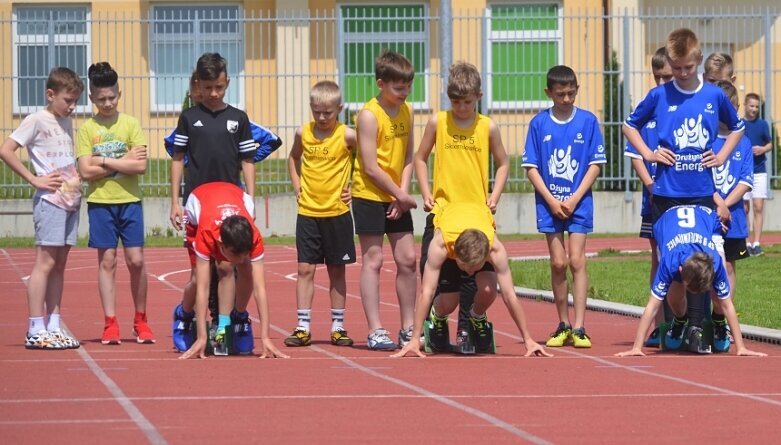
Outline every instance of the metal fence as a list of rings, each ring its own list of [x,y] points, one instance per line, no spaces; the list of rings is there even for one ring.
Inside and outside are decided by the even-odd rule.
[[[497,122],[512,163],[508,190],[530,190],[520,163],[528,124],[534,115],[550,105],[544,93],[544,74],[552,65],[565,64],[575,68],[581,87],[576,104],[597,114],[602,123],[609,160],[596,186],[604,190],[635,190],[637,185],[623,150],[622,121],[653,84],[650,72],[650,57],[672,29],[684,26],[693,29],[699,36],[705,56],[716,50],[731,53],[735,59],[736,84],[742,95],[753,91],[764,97],[763,117],[777,129],[780,103],[774,98],[781,74],[773,61],[781,55],[775,29],[781,8],[690,8],[631,11],[563,10],[559,5],[495,5],[484,9],[432,11],[426,4],[391,6],[341,5],[333,10],[280,15],[243,11],[240,5],[151,6],[140,16],[98,12],[82,6],[16,6],[11,17],[0,15],[0,89],[3,99],[0,127],[5,138],[25,116],[45,104],[43,84],[51,66],[67,65],[85,77],[88,64],[107,59],[120,73],[121,111],[137,117],[145,129],[153,159],[142,181],[147,194],[167,195],[170,167],[161,141],[175,127],[196,58],[205,51],[218,51],[227,57],[231,82],[225,100],[247,111],[251,119],[278,132],[287,143],[271,158],[257,165],[259,191],[274,193],[290,190],[285,160],[296,129],[309,119],[308,90],[317,80],[334,79],[342,85],[345,104],[344,120],[349,123],[362,104],[376,94],[373,79],[373,59],[382,48],[394,48],[404,53],[415,65],[416,75],[410,101],[416,110],[415,135],[418,141],[428,116],[447,105],[444,84],[450,62],[463,60],[475,64],[482,73],[484,94],[478,108]],[[3,165],[0,188],[3,197],[26,197],[31,193],[28,186]],[[91,109],[85,92],[75,116],[76,129],[89,116]],[[778,187],[778,159],[770,161],[772,182]]]

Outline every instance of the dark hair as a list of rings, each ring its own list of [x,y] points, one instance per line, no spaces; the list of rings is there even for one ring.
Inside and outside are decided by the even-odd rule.
[[[555,84],[564,85],[564,86],[571,85],[577,86],[577,78],[574,71],[570,67],[563,65],[558,65],[549,69],[547,73],[547,89],[551,90]]]
[[[760,106],[762,102],[760,97],[759,94],[751,92],[746,94],[744,101],[751,99],[757,100],[760,104]]]
[[[91,93],[97,88],[104,88],[116,86],[118,81],[118,73],[112,68],[108,62],[98,62],[90,66],[88,70],[89,86]]]
[[[653,70],[659,70],[663,68],[667,63],[667,50],[665,46],[658,48],[652,57],[651,62],[651,66]]]
[[[50,72],[46,84],[46,90],[50,89],[56,93],[65,90],[81,94],[84,89],[84,84],[77,73],[70,69],[65,67],[55,67]]]
[[[387,82],[401,81],[402,82],[411,82],[414,78],[414,69],[410,61],[403,54],[385,48],[375,61],[375,79]]]
[[[222,57],[219,53],[205,53],[197,60],[196,71],[198,80],[205,81],[210,81],[215,80],[219,77],[221,73],[225,73],[227,77],[227,64],[226,59]]]
[[[253,242],[253,232],[251,224],[244,216],[238,215],[233,215],[224,219],[220,228],[220,236],[223,247],[238,255],[248,253],[252,250]]]

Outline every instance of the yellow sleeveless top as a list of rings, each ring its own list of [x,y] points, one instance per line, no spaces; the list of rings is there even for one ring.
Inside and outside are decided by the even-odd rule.
[[[345,141],[345,131],[347,127],[339,122],[331,134],[322,140],[316,137],[314,131],[316,122],[312,121],[302,127],[302,139],[303,153],[301,159],[301,190],[298,205],[298,213],[305,216],[318,217],[331,217],[341,215],[349,211],[349,207],[340,199],[342,190],[348,182],[352,164],[352,153]]]
[[[457,126],[450,111],[442,111],[437,114],[436,146],[434,156],[433,179],[433,188],[432,192],[435,202],[433,213],[453,202],[471,202],[485,204],[488,194],[490,145],[489,147],[490,119],[485,116],[477,114],[473,123],[469,128],[461,128]]]
[[[434,227],[441,232],[447,249],[447,254],[450,259],[456,259],[454,248],[456,240],[461,233],[468,229],[476,229],[484,233],[487,237],[489,241],[489,247],[493,245],[496,230],[494,218],[489,208],[485,203],[467,202],[454,202],[440,209],[434,218]]]
[[[375,116],[378,124],[378,131],[376,140],[377,150],[377,162],[379,167],[388,174],[395,184],[400,185],[402,172],[406,155],[409,133],[412,123],[411,119],[412,113],[410,104],[404,104],[395,118],[391,119],[381,107],[375,97],[364,105],[363,109],[368,110]],[[359,150],[355,162],[352,191],[353,197],[382,202],[391,202],[393,198],[373,184],[363,171],[363,161]],[[360,126],[357,130],[360,139]]]

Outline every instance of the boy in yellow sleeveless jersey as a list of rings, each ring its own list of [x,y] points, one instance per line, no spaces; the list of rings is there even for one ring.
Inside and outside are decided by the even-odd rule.
[[[369,329],[367,345],[370,350],[394,350],[397,344],[392,341],[387,330],[382,327],[379,310],[379,279],[383,261],[383,235],[388,235],[397,269],[395,286],[400,308],[401,329],[399,333],[399,343],[402,347],[408,341],[413,321],[417,282],[412,219],[409,210],[418,205],[408,192],[412,175],[413,133],[412,123],[413,111],[407,101],[415,71],[407,58],[395,51],[385,51],[375,60],[375,76],[379,94],[364,105],[356,119],[359,150],[355,163],[352,194],[356,233],[359,237],[362,259],[360,286],[362,301]]]
[[[434,217],[443,207],[452,202],[470,202],[486,205],[494,213],[508,176],[508,160],[498,127],[486,116],[477,113],[476,106],[482,95],[480,73],[474,65],[464,62],[459,62],[450,67],[447,88],[447,93],[451,103],[451,110],[439,112],[431,117],[427,124],[414,160],[415,169],[424,204],[424,210],[428,212],[421,250],[420,268],[423,273],[427,259],[428,248],[434,233]],[[472,349],[463,349],[460,345],[468,345],[468,321],[476,290],[474,277],[464,274],[452,260],[448,259],[443,265],[437,290],[442,293],[461,292],[457,344],[461,352],[472,353]],[[433,189],[429,187],[428,170],[428,159],[436,145],[433,173]],[[489,196],[488,189],[491,155],[496,167],[494,186]],[[447,322],[447,317],[432,310],[431,319]],[[485,263],[485,270],[493,270],[490,264]]]
[[[446,260],[453,260],[461,270],[470,275],[474,275],[480,292],[476,294],[472,313],[483,322],[472,321],[475,333],[475,342],[478,350],[486,350],[492,341],[491,329],[485,318],[485,313],[497,296],[497,283],[501,289],[501,296],[522,336],[527,350],[525,356],[552,356],[532,338],[527,326],[524,312],[515,294],[506,250],[495,234],[495,223],[490,209],[484,203],[466,202],[453,202],[440,209],[434,219],[435,230],[428,252],[428,256],[423,275],[420,296],[416,304],[415,324],[410,341],[404,348],[391,357],[402,357],[411,352],[423,357],[424,353],[420,351],[420,337],[432,301],[437,314],[447,315],[454,310],[458,302],[458,292],[441,292],[435,301],[434,296],[442,267]],[[447,333],[447,324],[435,324],[431,331],[432,343]],[[484,269],[486,262],[493,267],[489,270]]]
[[[330,282],[329,290],[331,301],[331,343],[338,346],[350,346],[354,343],[343,327],[346,293],[345,266],[356,261],[353,233],[353,222],[349,207],[341,198],[350,178],[354,150],[357,145],[356,132],[336,120],[342,109],[342,100],[339,86],[331,81],[321,81],[314,85],[310,94],[310,106],[314,120],[301,127],[296,133],[288,162],[289,173],[299,206],[296,228],[296,244],[298,256],[297,303],[298,325],[285,341],[286,346],[307,346],[311,344],[311,332],[310,327],[316,265],[325,262]]]

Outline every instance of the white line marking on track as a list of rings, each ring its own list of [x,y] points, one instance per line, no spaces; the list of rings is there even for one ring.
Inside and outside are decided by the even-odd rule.
[[[113,397],[116,402],[123,408],[130,418],[142,431],[150,443],[157,445],[163,445],[167,443],[160,433],[132,402],[128,399],[119,387],[104,371],[95,361],[86,350],[86,348],[79,348],[75,350],[87,366],[106,388]],[[10,264],[18,271],[13,259],[4,249],[2,253]],[[67,325],[62,323],[63,327],[68,330]],[[20,277],[23,274],[19,273]]]
[[[428,396],[420,394],[402,394],[304,394],[270,395],[241,395],[233,396],[229,395],[215,396],[204,395],[131,397],[128,399],[137,402],[171,402],[194,401],[270,400],[319,400],[340,399],[344,400],[379,399],[428,399]],[[502,399],[509,400],[590,399],[624,399],[647,398],[663,399],[676,398],[684,399],[695,398],[732,398],[732,395],[710,392],[706,393],[658,393],[606,394],[602,393],[594,394],[447,394],[441,396],[452,399],[483,400]],[[110,397],[85,397],[81,398],[16,399],[0,400],[0,405],[47,404],[52,403],[114,403],[114,399]],[[780,397],[781,393],[754,393],[758,396]]]
[[[21,420],[15,421],[11,420],[7,421],[0,421],[0,425],[12,426],[16,425],[20,426],[41,425],[59,425],[64,424],[68,425],[83,424],[104,424],[127,423],[132,421],[128,419],[62,419],[60,420]]]

